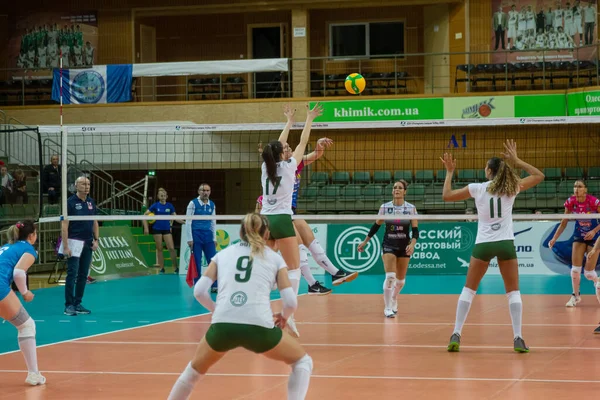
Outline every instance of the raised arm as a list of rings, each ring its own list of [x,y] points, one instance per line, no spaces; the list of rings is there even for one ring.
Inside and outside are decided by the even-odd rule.
[[[517,153],[517,146],[515,141],[511,139],[506,141],[504,144],[505,152],[502,154],[506,162],[510,163],[515,168],[520,168],[525,170],[530,175],[520,180],[520,191],[524,191],[537,185],[542,182],[545,178],[544,174],[540,170],[518,158]]]
[[[334,142],[330,139],[325,137],[318,140],[314,151],[303,157],[304,165],[308,165],[319,159],[324,153],[325,149],[330,147]]]
[[[294,117],[296,109],[292,109],[289,104],[287,104],[283,106],[284,114],[287,118],[287,122],[278,139],[281,143],[286,143],[288,139],[289,132],[294,122]]]
[[[456,166],[456,161],[451,154],[445,153],[443,157],[444,158],[440,158],[445,167],[447,172],[446,175],[442,192],[442,197],[444,201],[460,201],[465,200],[471,197],[468,187],[468,185],[460,189],[452,190],[452,179]]]
[[[307,115],[305,125],[300,138],[300,142],[295,149],[293,153],[293,157],[299,162],[302,158],[304,154],[310,135],[312,122],[317,117],[321,115],[323,110],[322,106],[318,103],[316,103],[314,108],[308,111]],[[308,109],[308,104],[307,106],[307,111]]]

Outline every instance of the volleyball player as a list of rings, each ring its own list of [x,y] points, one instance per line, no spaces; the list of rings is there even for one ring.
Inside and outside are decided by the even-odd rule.
[[[177,254],[175,248],[171,228],[171,221],[165,220],[156,220],[152,225],[151,232],[155,242],[157,257],[157,263],[160,268],[160,273],[165,273],[163,250],[163,239],[167,246],[171,259],[175,274],[179,273],[177,258]],[[143,215],[148,215],[152,213],[155,215],[176,215],[174,206],[169,202],[167,202],[168,194],[164,188],[159,188],[157,192],[158,201],[151,205]],[[149,233],[148,221],[142,220],[145,235]],[[182,220],[175,220],[182,225],[186,223]]]
[[[296,291],[291,286],[285,261],[276,253],[267,247],[265,240],[269,238],[269,229],[267,217],[253,213],[245,216],[242,222],[240,232],[240,242],[225,249],[214,256],[205,273],[195,286],[194,295],[201,304],[213,313],[210,327],[199,344],[193,359],[187,366],[173,387],[167,400],[187,400],[191,394],[196,383],[202,379],[210,368],[229,351],[240,347],[275,360],[284,362],[293,368],[288,383],[288,400],[301,400],[306,396],[313,367],[313,361],[298,342],[282,330],[297,307]],[[273,316],[269,299],[272,286],[277,282],[283,305],[283,311]],[[208,292],[214,280],[218,280],[219,289],[215,304]]]
[[[565,307],[574,307],[581,302],[580,287],[581,276],[583,260],[587,250],[588,255],[584,269],[584,274],[585,278],[593,282],[596,288],[597,295],[600,295],[600,289],[598,281],[598,276],[595,269],[599,254],[595,252],[590,255],[590,251],[594,245],[594,240],[600,237],[600,225],[598,219],[587,219],[583,220],[575,220],[575,229],[572,238],[573,241],[571,255],[571,274],[573,293]],[[574,184],[574,195],[569,197],[564,204],[565,210],[565,214],[579,214],[600,213],[600,200],[593,196],[587,194],[587,184],[582,180],[577,180]],[[551,249],[555,245],[556,241],[564,231],[569,221],[564,218],[548,244]]]
[[[594,245],[592,249],[587,253],[588,259],[593,258],[597,259],[599,254],[600,246],[600,235],[596,240]],[[598,280],[597,279],[596,286],[596,296],[599,302],[600,302],[600,281]],[[594,330],[595,335],[596,334],[600,334],[600,326]]]
[[[473,183],[460,189],[452,190],[451,185],[453,174],[456,167],[456,161],[451,154],[444,154],[442,161],[447,171],[443,189],[443,200],[448,201],[463,201],[469,198],[474,198],[478,213],[478,231],[467,274],[465,286],[458,300],[455,327],[448,346],[448,351],[453,352],[459,351],[463,326],[480,282],[487,270],[490,260],[496,257],[506,290],[514,336],[514,350],[521,353],[530,352],[522,337],[522,302],[519,286],[518,262],[514,242],[512,211],[515,198],[518,193],[534,187],[545,179],[543,173],[536,168],[518,158],[516,142],[508,139],[505,144],[504,160],[494,157],[488,160],[485,169],[485,173],[488,183]],[[513,168],[523,168],[530,175],[521,180]]]
[[[404,286],[410,257],[414,252],[414,247],[419,236],[418,221],[409,219],[411,215],[417,215],[417,211],[415,206],[405,201],[408,184],[404,179],[394,183],[393,192],[393,200],[381,205],[378,215],[395,218],[404,218],[391,220],[378,220],[374,223],[365,239],[358,247],[358,251],[362,252],[369,241],[378,231],[382,224],[386,223],[383,244],[382,258],[386,275],[383,286],[385,308],[384,315],[388,318],[395,318],[398,310],[397,296]],[[409,237],[409,225],[411,229],[412,237]]]
[[[305,125],[300,138],[300,142],[295,149],[292,155],[288,160],[284,160],[284,149],[288,144],[279,140],[271,142],[264,147],[262,157],[264,161],[261,167],[261,181],[263,189],[263,202],[261,214],[266,216],[269,221],[270,233],[269,247],[277,246],[289,270],[289,277],[296,296],[298,292],[300,278],[299,251],[292,218],[293,213],[292,206],[292,200],[295,178],[295,173],[298,163],[302,158],[309,139],[313,120],[322,114],[322,106],[317,103],[313,109],[309,111],[307,106],[307,115]],[[293,316],[289,317],[288,324],[290,329],[296,336],[300,336],[294,324]],[[291,126],[289,119],[287,125]]]
[[[46,382],[46,378],[40,374],[37,362],[36,339],[36,325],[11,288],[13,280],[26,303],[33,300],[34,294],[28,290],[26,272],[34,263],[37,258],[37,254],[33,246],[37,239],[37,233],[34,223],[30,221],[24,221],[12,226],[8,230],[8,244],[0,247],[0,317],[15,326],[18,332],[18,339],[19,347],[25,359],[28,375],[25,382],[31,386],[42,385]]]

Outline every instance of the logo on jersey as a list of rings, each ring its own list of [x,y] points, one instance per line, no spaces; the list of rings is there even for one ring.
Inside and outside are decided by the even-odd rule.
[[[363,252],[358,252],[358,246],[369,232],[369,229],[365,227],[352,227],[343,231],[338,237],[335,242],[334,249],[334,256],[338,264],[345,270],[353,272],[363,272],[368,270],[376,264],[381,251],[381,244],[377,236],[372,237],[366,246]]]
[[[248,299],[247,295],[243,292],[242,291],[238,291],[233,294],[230,298],[230,303],[235,307],[240,307],[244,305],[247,301]]]

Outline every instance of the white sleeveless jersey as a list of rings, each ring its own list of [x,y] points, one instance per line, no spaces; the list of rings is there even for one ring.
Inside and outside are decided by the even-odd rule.
[[[266,165],[264,162],[262,165],[261,179],[263,191],[263,198],[261,214],[266,215],[271,215],[284,214],[293,215],[292,206],[292,199],[296,175],[297,161],[292,156],[289,160],[277,162],[277,179],[275,184],[268,179]]]
[[[263,255],[250,260],[251,246],[244,242],[240,242],[217,253],[211,260],[217,264],[218,293],[215,310],[212,316],[212,323],[230,323],[254,325],[269,328],[274,328],[273,315],[270,303],[270,296],[272,288],[275,284],[278,271],[287,267],[282,257],[269,248],[265,248]]]
[[[475,244],[507,240],[513,240],[514,236],[512,216],[512,210],[515,198],[516,197],[500,196],[493,195],[486,190],[491,182],[491,181],[483,183],[473,183],[468,185],[469,194],[474,198],[478,213],[478,230]]]

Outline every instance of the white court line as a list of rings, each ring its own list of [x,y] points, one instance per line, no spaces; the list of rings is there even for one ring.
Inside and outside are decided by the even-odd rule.
[[[301,343],[305,347],[334,347],[375,348],[379,347],[392,348],[438,348],[445,349],[446,345],[427,345],[405,344],[357,344],[353,343],[347,344],[311,343]],[[196,345],[200,342],[176,342],[172,341],[164,342],[142,341],[89,341],[78,341],[74,344],[96,344],[119,345]],[[533,349],[554,350],[567,350],[600,351],[600,347],[582,347],[560,346],[534,346]],[[469,348],[478,349],[513,349],[512,346],[465,345],[464,345],[461,345],[461,349]]]
[[[385,322],[328,322],[324,321],[320,322],[302,322],[296,321],[296,325],[384,325],[388,326],[393,325],[416,326],[454,326],[455,322],[393,322],[393,320],[389,320]],[[537,327],[597,327],[599,324],[522,324],[522,326]],[[509,323],[464,323],[465,326],[513,326]],[[211,324],[211,321],[177,321],[176,324]]]
[[[64,343],[70,343],[78,341],[84,339],[97,337],[106,335],[110,334],[123,332],[159,325],[175,322],[188,319],[211,314],[209,312],[173,319],[149,324],[142,326],[133,327],[115,330],[107,332],[74,338],[46,344],[40,345],[37,346],[38,350],[40,348],[52,346]],[[0,356],[15,353],[20,352],[20,350],[15,350],[2,353],[0,351]],[[61,320],[58,322],[72,322],[69,320]],[[279,301],[281,299],[273,299],[269,302]],[[307,295],[305,293],[297,295],[298,297]]]
[[[485,378],[463,377],[443,377],[379,376],[325,375],[314,374],[310,378],[327,379],[355,379],[378,380],[410,380],[433,381],[467,381],[500,382],[548,383],[595,383],[600,384],[600,380],[565,380],[518,378]],[[80,371],[44,370],[43,374],[102,375],[118,375],[159,376],[179,376],[181,372],[152,372],[110,371]],[[272,377],[289,378],[289,374],[248,374],[240,373],[236,374],[232,373],[207,373],[206,376],[227,377]],[[0,370],[0,373],[26,373],[26,370]]]

